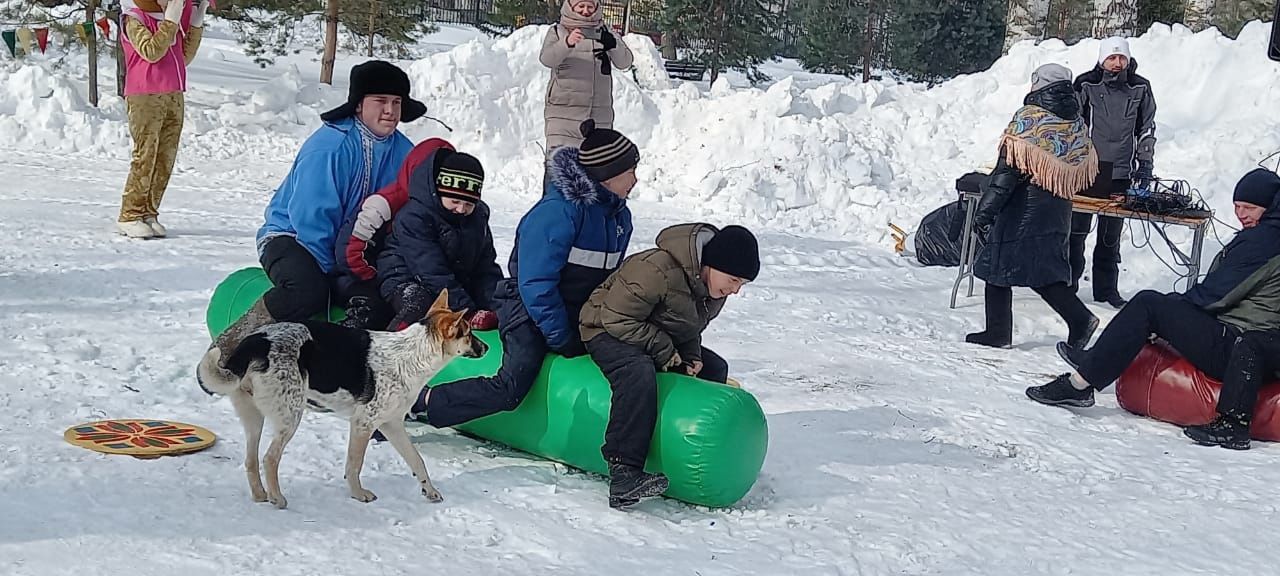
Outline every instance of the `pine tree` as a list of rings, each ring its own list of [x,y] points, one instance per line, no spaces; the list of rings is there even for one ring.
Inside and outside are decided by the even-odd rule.
[[[495,24],[512,28],[516,28],[529,24],[538,24],[558,21],[559,4],[549,0],[495,0],[493,4],[493,13],[490,17]]]
[[[340,22],[351,32],[366,39],[367,43],[367,56],[374,57],[375,39],[381,38],[384,42],[394,47],[402,47],[411,43],[418,37],[436,31],[435,25],[420,12],[423,4],[420,0],[349,0],[343,4],[340,14]]]
[[[778,15],[762,0],[667,0],[664,16],[664,32],[676,34],[685,44],[689,59],[707,66],[713,84],[721,73],[730,69],[743,70],[753,83],[768,79],[759,69],[759,65],[773,57],[778,44],[774,34],[777,29]]]
[[[1152,24],[1159,23],[1168,24],[1183,23],[1186,0],[1141,0],[1138,4],[1138,20],[1137,33],[1141,34],[1148,30]]]
[[[946,2],[931,0],[899,0],[888,31],[890,38],[890,63],[892,68],[902,72],[914,79],[931,82],[986,69],[1001,55],[1005,32],[1006,0],[953,0]]]
[[[858,64],[862,49],[861,42],[866,6],[845,0],[802,0],[792,6],[792,15],[802,32],[799,44],[799,61],[808,70],[821,73],[840,74],[852,77],[858,69]]]
[[[1211,9],[1212,23],[1224,34],[1233,38],[1237,36],[1243,28],[1245,24],[1253,20],[1269,20],[1273,17],[1274,5],[1273,0],[1218,0]]]
[[[370,44],[379,36],[393,45],[401,46],[412,41],[416,35],[430,32],[434,26],[417,12],[423,3],[413,0],[240,0],[217,14],[231,21],[247,54],[264,67],[278,57],[290,52],[297,53],[303,50],[294,44],[294,37],[299,27],[313,25],[310,19],[323,16],[325,32],[320,82],[331,83],[336,55],[338,24],[343,24],[349,30],[367,38]],[[370,16],[375,18],[370,27]]]

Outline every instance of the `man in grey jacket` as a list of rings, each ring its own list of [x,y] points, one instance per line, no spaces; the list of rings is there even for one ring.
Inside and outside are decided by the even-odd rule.
[[[540,54],[540,62],[551,70],[544,110],[547,156],[558,146],[578,147],[584,141],[579,127],[589,118],[597,128],[612,128],[614,120],[612,88],[612,69],[624,70],[633,64],[633,54],[621,38],[613,35],[605,24],[597,0],[563,0],[560,22],[548,29]]]
[[[1136,73],[1137,64],[1131,55],[1128,43],[1124,38],[1109,38],[1102,41],[1097,66],[1075,80],[1074,87],[1102,167],[1111,164],[1110,174],[1099,174],[1099,182],[1084,194],[1088,196],[1103,197],[1123,193],[1132,187],[1146,188],[1152,178],[1154,148],[1156,143],[1154,119],[1156,108],[1149,81]],[[1123,218],[1099,216],[1096,244],[1093,256],[1093,296],[1095,301],[1108,303],[1118,309],[1126,303],[1117,288],[1119,271],[1121,234],[1123,230]],[[1085,266],[1085,242],[1092,227],[1092,214],[1074,213],[1070,243],[1070,256],[1073,278],[1072,286],[1077,288]]]

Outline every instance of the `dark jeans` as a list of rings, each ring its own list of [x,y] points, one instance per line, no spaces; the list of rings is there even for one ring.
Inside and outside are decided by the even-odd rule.
[[[1153,335],[1163,340],[1201,371],[1212,378],[1221,380],[1226,372],[1235,343],[1240,332],[1176,294],[1163,294],[1148,290],[1139,293],[1120,311],[1100,335],[1095,345],[1084,355],[1078,373],[1097,390],[1105,389],[1125,371]]]
[[[264,303],[272,318],[278,321],[302,321],[327,311],[330,292],[330,280],[310,253],[291,236],[277,236],[267,241],[263,248],[260,263],[274,286],[263,296]]]
[[[1252,417],[1258,394],[1261,387],[1274,379],[1276,370],[1280,368],[1280,331],[1268,331],[1266,332],[1245,332],[1236,339],[1226,370],[1217,408],[1219,414],[1234,414],[1247,418]]]
[[[1118,278],[1119,272],[1121,235],[1124,227],[1124,221],[1121,217],[1099,216],[1095,247],[1093,253],[1093,273],[1092,278],[1093,296],[1095,300],[1105,300],[1118,295]],[[1093,215],[1086,213],[1073,213],[1069,246],[1069,259],[1072,271],[1072,286],[1077,289],[1085,268],[1085,244],[1092,227]]]
[[[469,378],[437,386],[431,390],[426,408],[426,416],[430,425],[440,428],[453,426],[496,413],[515,409],[529,392],[549,351],[547,342],[527,312],[519,296],[515,280],[509,279],[499,282],[494,297],[494,305],[499,324],[499,332],[503,347],[502,365],[494,376]]]
[[[612,392],[611,406],[602,453],[606,461],[642,468],[647,458],[658,415],[657,370],[653,359],[643,349],[623,342],[605,332],[585,344],[588,352],[609,381]],[[727,379],[728,365],[724,359],[709,349],[703,348],[703,368],[698,377],[722,383]]]

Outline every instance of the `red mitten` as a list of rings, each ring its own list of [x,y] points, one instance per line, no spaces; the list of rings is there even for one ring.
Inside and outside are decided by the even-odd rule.
[[[497,327],[498,321],[496,314],[494,312],[486,310],[479,310],[471,318],[470,322],[472,329],[481,331],[492,330]]]

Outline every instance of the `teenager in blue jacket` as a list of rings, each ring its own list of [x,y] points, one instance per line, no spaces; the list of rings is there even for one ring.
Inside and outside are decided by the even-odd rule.
[[[274,321],[301,321],[325,310],[329,302],[336,238],[343,223],[357,212],[368,195],[392,182],[413,145],[397,128],[400,122],[410,122],[425,115],[425,105],[409,97],[410,83],[406,73],[388,62],[372,61],[353,67],[347,104],[320,115],[325,124],[304,143],[289,173],[268,204],[264,224],[256,235],[260,262],[274,286],[243,317],[225,331],[216,343],[225,359],[241,338],[261,326]]]
[[[636,183],[635,168],[639,161],[639,149],[628,139],[612,129],[596,129],[590,119],[581,126],[585,139],[580,149],[561,147],[552,152],[549,162],[549,181],[543,197],[520,221],[509,265],[510,278],[498,283],[493,299],[503,348],[503,363],[496,376],[465,379],[425,390],[412,411],[435,427],[449,427],[518,406],[530,389],[549,350],[570,357],[585,354],[578,329],[578,317],[591,292],[621,264],[632,233],[632,220],[625,200]]]

